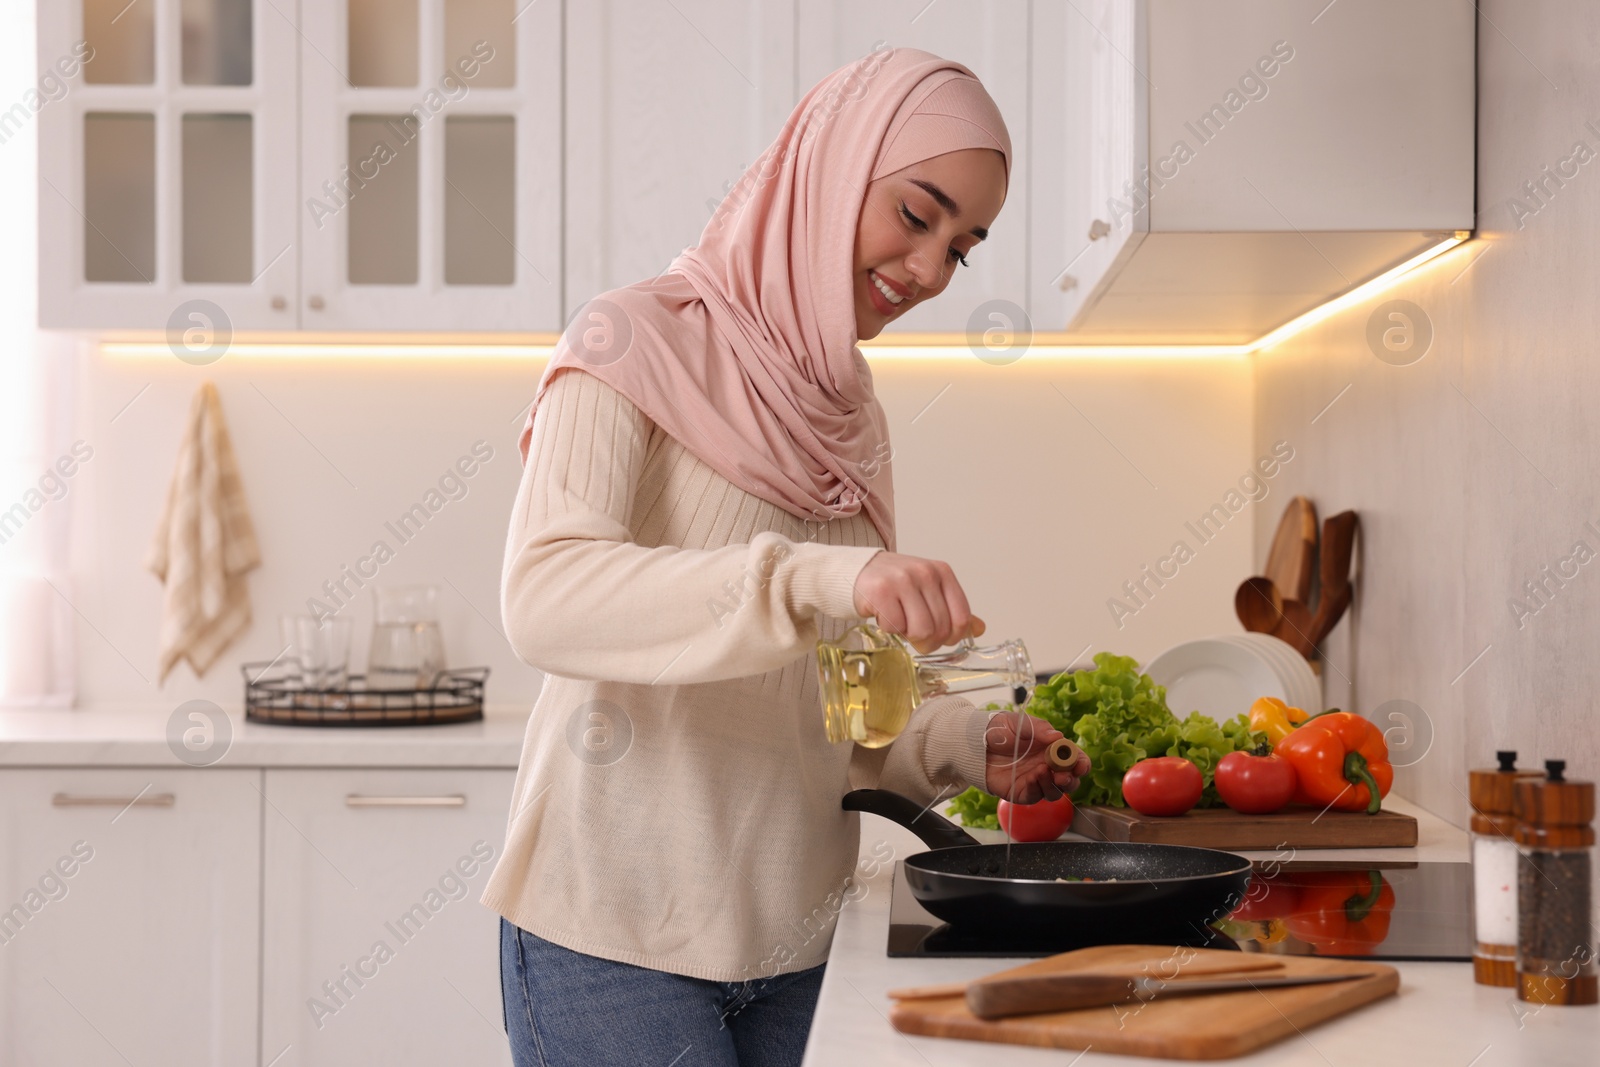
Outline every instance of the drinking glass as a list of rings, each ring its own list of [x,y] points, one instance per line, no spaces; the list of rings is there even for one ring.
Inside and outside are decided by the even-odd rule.
[[[322,690],[342,688],[348,679],[348,664],[352,624],[349,619],[335,616],[323,619],[307,615],[281,617],[280,632],[286,646],[285,660],[304,688]]]
[[[375,589],[375,618],[368,661],[367,686],[371,689],[430,688],[445,665],[442,635],[437,617],[437,587],[429,584]]]

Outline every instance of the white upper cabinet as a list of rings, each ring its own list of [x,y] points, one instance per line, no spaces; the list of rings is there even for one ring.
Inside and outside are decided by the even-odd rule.
[[[69,91],[40,115],[41,324],[48,327],[167,329],[534,331],[559,329],[561,5],[547,2],[519,9],[516,0],[320,0],[299,5],[241,0],[40,0],[40,66],[61,78]]]
[[[959,61],[979,75],[1006,117],[1015,153],[1006,202],[990,233],[938,297],[900,316],[885,336],[1029,328],[1090,343],[1247,343],[1474,224],[1475,16],[1471,0],[1038,0],[879,0],[581,0],[39,0],[40,67],[65,87],[39,114],[41,323],[50,328],[296,331],[555,333],[597,293],[657,276],[698,239],[716,207],[778,135],[801,94],[830,72],[881,48],[916,47]]]
[[[966,332],[976,321],[979,332],[998,326],[1010,330],[1024,324],[1012,320],[1026,309],[1030,183],[1029,73],[1026,48],[1029,4],[1019,3],[930,3],[926,0],[888,0],[868,5],[844,0],[812,0],[800,6],[795,26],[798,68],[795,99],[830,72],[880,47],[918,48],[963,64],[983,82],[1005,119],[1012,144],[1011,172],[1004,205],[987,238],[967,257],[971,266],[953,265],[954,275],[942,294],[896,318],[883,335],[929,332]]]
[[[659,276],[683,249],[696,245],[716,206],[774,140],[796,101],[793,50],[795,0],[677,0],[671,3],[640,3],[635,0],[583,0],[566,8],[566,305],[563,321],[602,291]]]
[[[1032,57],[1033,127],[1036,150],[1031,157],[1033,183],[1050,194],[1036,197],[1031,214],[1029,305],[1042,330],[1060,330],[1068,317],[1062,309],[1083,293],[1084,279],[1107,277],[1128,246],[1136,227],[1127,223],[1113,228],[1105,219],[1105,206],[1133,181],[1146,125],[1148,83],[1139,74],[1149,63],[1141,48],[1145,4],[1121,0],[1084,0],[1076,5],[1041,5],[1034,13]]]
[[[300,325],[307,330],[396,330],[523,331],[559,329],[561,5],[513,0],[319,0],[299,6],[302,25],[300,123],[299,226],[303,247]]]
[[[297,279],[295,196],[297,38],[294,25],[270,4],[239,0],[42,0],[39,4],[39,73],[64,89],[39,115],[40,321],[43,326],[168,328],[170,321],[207,330],[221,325],[203,300],[220,309],[234,328],[292,329]]]
[[[1474,216],[1475,12],[1469,0],[1363,0],[1271,2],[1264,0],[1096,0],[1072,5],[1033,4],[1035,167],[1031,304],[1037,330],[1071,329],[1081,340],[1240,343],[1249,341],[1433,246],[1454,231],[1472,229]]]

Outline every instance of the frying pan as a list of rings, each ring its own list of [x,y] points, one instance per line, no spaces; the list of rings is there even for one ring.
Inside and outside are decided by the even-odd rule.
[[[1074,930],[1114,926],[1130,940],[1142,934],[1188,927],[1200,928],[1224,916],[1244,900],[1251,872],[1251,862],[1229,852],[1196,847],[1148,843],[1066,842],[982,844],[948,820],[901,795],[885,790],[855,790],[843,796],[843,809],[880,815],[913,831],[931,850],[904,859],[905,879],[915,898],[930,913],[957,928]],[[1086,878],[1093,881],[1061,882],[1061,877]]]

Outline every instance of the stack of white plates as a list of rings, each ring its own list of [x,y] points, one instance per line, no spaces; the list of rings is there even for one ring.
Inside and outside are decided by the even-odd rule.
[[[1221,721],[1249,711],[1251,705],[1260,697],[1273,696],[1313,714],[1323,710],[1321,683],[1309,663],[1288,644],[1272,636],[1255,632],[1185,642],[1164,652],[1149,663],[1144,672],[1167,690],[1167,706],[1181,719],[1196,709]]]

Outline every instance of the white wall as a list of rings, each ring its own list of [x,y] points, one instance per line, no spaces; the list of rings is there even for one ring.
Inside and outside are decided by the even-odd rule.
[[[83,358],[79,434],[95,448],[94,457],[73,480],[75,591],[79,620],[79,705],[162,707],[200,696],[234,708],[243,702],[239,662],[271,659],[279,652],[278,617],[305,611],[312,596],[333,604],[321,588],[383,539],[396,552],[374,581],[386,584],[436,582],[451,665],[491,665],[490,702],[514,702],[537,690],[537,673],[514,660],[499,633],[497,582],[507,515],[519,471],[514,439],[537,372],[526,366],[486,360],[428,363],[382,360],[223,360],[207,368],[191,367],[170,356],[115,360],[91,350]],[[217,382],[264,561],[248,578],[256,624],[201,681],[181,664],[159,690],[154,682],[161,586],[141,565],[158,518],[193,392],[207,376]],[[384,526],[410,508],[481,438],[495,453],[419,534],[404,544]],[[356,667],[363,664],[372,614],[370,584],[352,603]]]
[[[1257,442],[1287,435],[1305,440],[1304,460],[1291,468],[1289,485],[1331,511],[1351,506],[1362,511],[1366,540],[1357,615],[1336,634],[1331,661],[1354,685],[1352,706],[1370,714],[1392,699],[1419,704],[1421,728],[1433,730],[1433,750],[1399,775],[1398,790],[1463,826],[1468,815],[1466,768],[1492,764],[1496,748],[1517,749],[1525,766],[1564,757],[1574,778],[1600,775],[1600,724],[1592,700],[1600,675],[1593,624],[1600,610],[1600,564],[1568,565],[1577,571],[1535,614],[1518,613],[1514,601],[1536,606],[1523,589],[1582,543],[1600,553],[1600,498],[1595,481],[1600,432],[1593,410],[1600,383],[1594,340],[1600,323],[1600,251],[1593,240],[1600,221],[1600,161],[1600,86],[1595,65],[1600,6],[1578,0],[1532,4],[1487,0],[1479,30],[1478,236],[1376,298],[1290,340],[1258,360]],[[1369,321],[1382,303],[1411,300],[1432,325],[1432,346],[1418,363],[1398,367],[1377,359],[1366,338]],[[1581,140],[1590,155],[1537,200],[1523,186],[1556,170]],[[1267,515],[1256,516],[1257,537],[1271,537]]]
[[[507,515],[520,469],[514,443],[541,367],[506,361],[224,359],[208,368],[195,368],[168,356],[114,359],[87,349],[82,359],[79,434],[95,451],[71,483],[81,706],[163,708],[200,696],[234,708],[243,700],[238,663],[276,655],[279,614],[304,611],[306,601],[381,538],[397,549],[379,582],[438,582],[449,655],[455,665],[491,665],[490,703],[525,706],[537,692],[538,673],[514,660],[499,631],[497,584]],[[1231,590],[1249,566],[1251,532],[1244,512],[1140,609],[1117,626],[1105,602],[1188,535],[1183,525],[1220,500],[1252,466],[1251,369],[1246,360],[1021,362],[998,368],[965,356],[957,361],[874,362],[877,389],[891,415],[903,550],[949,559],[994,635],[1024,637],[1039,668],[1063,666],[1087,647],[1150,657],[1176,641],[1238,627],[1231,617]],[[154,685],[160,586],[140,565],[159,514],[191,394],[205,376],[217,381],[265,560],[249,579],[257,624],[202,680],[180,665],[162,689]],[[478,438],[491,443],[496,455],[412,542],[401,546],[383,525],[417,501]],[[370,593],[354,603],[356,666],[364,664]],[[1269,511],[1283,498],[1277,483],[1269,483]]]
[[[1232,591],[1249,566],[1251,534],[1244,511],[1203,547],[1184,527],[1225,496],[1251,468],[1251,374],[1245,360],[1027,362],[994,368],[969,358],[958,363],[882,364],[875,367],[875,384],[891,416],[902,550],[952,561],[975,609],[990,625],[989,634],[1026,639],[1038,669],[1056,669],[1106,649],[1146,661],[1175,642],[1239,628],[1231,615]],[[1195,556],[1159,587],[1141,572],[1170,554],[1177,540],[1188,541]],[[1134,602],[1123,593],[1123,583],[1140,579],[1149,591]],[[1107,605],[1117,596],[1128,606],[1119,619]],[[1269,482],[1264,506],[1272,507],[1277,493]]]

